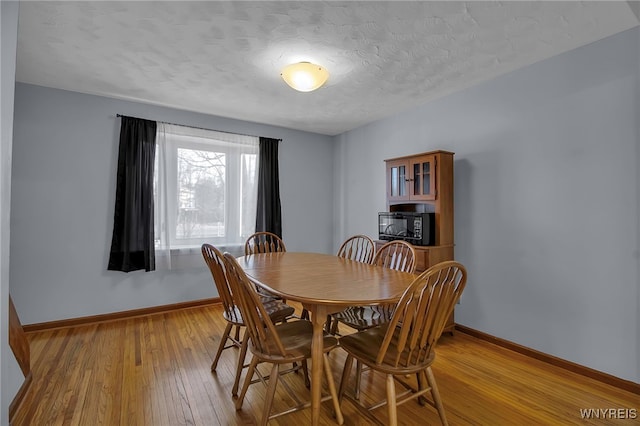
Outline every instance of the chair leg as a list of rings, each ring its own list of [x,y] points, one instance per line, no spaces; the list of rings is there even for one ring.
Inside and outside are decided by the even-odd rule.
[[[331,333],[332,323],[332,317],[331,315],[327,315],[327,318],[325,324],[325,330],[327,333]]]
[[[387,404],[388,408],[389,424],[391,426],[397,426],[397,409],[396,392],[394,378],[392,374],[387,374],[386,382]]]
[[[308,367],[307,360],[303,360],[301,363],[304,377],[305,387],[308,389],[310,389],[310,381],[308,371]]]
[[[330,394],[331,394],[332,400],[337,421],[339,425],[342,425],[344,421],[340,406],[332,373],[331,368],[329,362],[329,358],[325,352],[323,355],[323,364]]]
[[[332,319],[331,327],[330,331],[329,331],[331,335],[335,335],[337,334],[338,330],[339,321],[335,319]]]
[[[217,353],[211,366],[211,372],[215,372],[217,365],[218,362],[222,352],[224,350],[226,342],[229,337],[231,329],[233,325],[231,323],[227,323],[219,344],[218,348]]]
[[[447,426],[448,424],[446,418],[444,407],[436,384],[435,377],[432,371],[430,366],[425,371],[426,378],[431,389],[432,396],[443,426]]]
[[[260,425],[266,426],[268,422],[271,409],[279,376],[279,364],[274,363],[272,367],[269,379],[268,387],[266,393],[264,401],[263,413]]]
[[[342,401],[352,366],[353,360],[353,355],[348,355],[345,362],[342,375],[338,393],[338,397],[340,404]]]
[[[356,377],[355,381],[354,398],[354,399],[359,401],[362,370],[362,364],[360,361],[356,360]]]
[[[238,357],[236,375],[233,388],[232,389],[232,396],[237,396],[238,389],[241,375],[244,366],[248,344],[248,335],[247,331],[245,331],[242,342],[240,353]]]
[[[416,375],[418,387],[418,390],[422,391],[426,388],[426,384],[425,380],[424,373],[423,371],[419,371]],[[417,398],[417,402],[422,406],[425,406],[427,402],[425,397],[422,395]]]
[[[245,395],[252,380],[253,375],[258,364],[258,359],[254,356],[253,356],[246,374],[242,389],[239,396],[235,403],[236,410],[241,409]]]

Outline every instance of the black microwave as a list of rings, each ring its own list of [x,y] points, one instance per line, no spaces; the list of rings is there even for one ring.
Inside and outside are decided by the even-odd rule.
[[[435,240],[435,213],[401,212],[381,212],[378,214],[379,236],[379,240],[403,240],[415,245],[424,246],[429,246],[434,244]]]

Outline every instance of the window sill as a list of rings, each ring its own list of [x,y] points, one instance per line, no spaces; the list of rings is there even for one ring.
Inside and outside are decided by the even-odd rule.
[[[180,246],[167,249],[155,248],[156,266],[156,270],[173,270],[205,267],[206,265],[203,259],[200,246]],[[215,245],[223,253],[228,252],[236,257],[244,255],[244,245]]]

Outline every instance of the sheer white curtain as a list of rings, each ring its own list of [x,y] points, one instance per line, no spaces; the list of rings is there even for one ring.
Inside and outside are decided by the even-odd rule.
[[[202,265],[200,246],[205,242],[236,255],[243,255],[243,246],[245,239],[255,231],[259,138],[158,122],[154,191],[155,207],[154,211],[156,260],[156,269],[175,269]]]

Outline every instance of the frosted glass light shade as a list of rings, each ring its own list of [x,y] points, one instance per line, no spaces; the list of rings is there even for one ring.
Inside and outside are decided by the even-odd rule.
[[[291,87],[296,90],[303,92],[309,92],[318,89],[327,81],[329,74],[326,69],[319,65],[306,62],[299,62],[287,66],[282,70],[281,75],[284,81]]]

